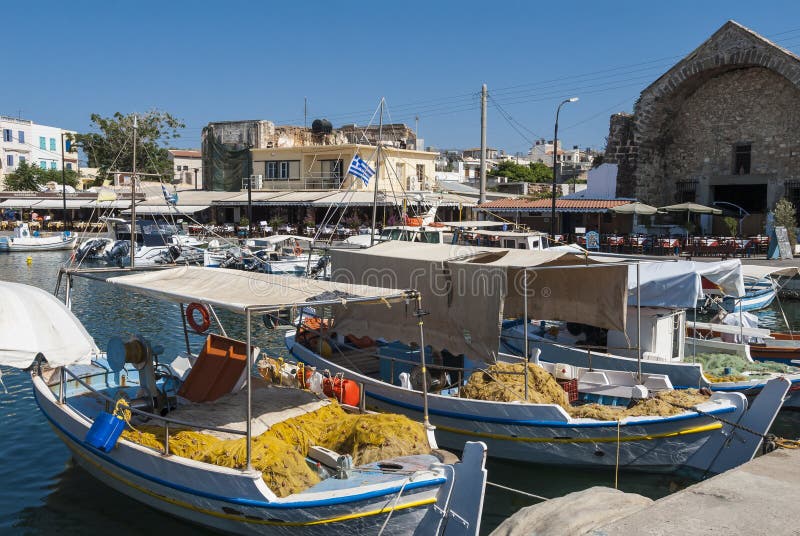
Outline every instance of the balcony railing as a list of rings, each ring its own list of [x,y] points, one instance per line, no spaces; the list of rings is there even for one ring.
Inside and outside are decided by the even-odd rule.
[[[336,175],[328,174],[317,174],[312,176],[298,177],[276,178],[253,178],[253,189],[270,190],[330,190],[339,188],[344,179]],[[242,190],[247,189],[247,179],[243,179],[242,184]]]

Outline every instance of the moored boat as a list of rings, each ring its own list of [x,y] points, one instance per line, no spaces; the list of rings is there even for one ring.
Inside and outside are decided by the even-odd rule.
[[[2,282],[3,310],[19,307],[28,312],[13,319],[5,313],[0,348],[0,364],[30,369],[35,398],[45,418],[72,452],[77,463],[102,482],[143,503],[180,518],[231,534],[350,534],[354,532],[408,534],[452,534],[445,521],[453,515],[461,521],[459,534],[478,534],[483,494],[485,449],[479,442],[465,445],[462,463],[444,465],[434,455],[418,452],[354,464],[346,451],[342,453],[307,445],[275,442],[279,437],[270,430],[294,419],[310,419],[334,404],[306,390],[271,385],[249,373],[259,350],[252,344],[250,322],[255,314],[291,307],[299,301],[320,305],[348,302],[351,307],[375,299],[393,302],[406,294],[382,289],[352,288],[315,282],[313,289],[300,279],[188,267],[109,278],[108,283],[129,291],[179,303],[197,300],[246,318],[246,341],[235,341],[223,335],[209,335],[199,354],[188,352],[169,364],[160,358],[161,348],[138,336],[113,339],[102,353],[80,323],[60,301],[38,288]],[[286,489],[275,486],[276,473],[297,478],[306,475],[299,490],[296,482]],[[80,270],[61,272],[67,278],[68,302],[71,278],[86,275]],[[279,464],[273,472],[261,471],[272,457]],[[217,445],[200,457],[196,452],[209,444]],[[339,293],[334,301],[319,295],[325,292]]]
[[[15,252],[51,251],[70,250],[74,248],[76,244],[76,237],[67,230],[61,233],[40,235],[38,232],[31,233],[27,223],[21,223],[14,228],[14,235],[10,237],[0,237],[0,251]]]

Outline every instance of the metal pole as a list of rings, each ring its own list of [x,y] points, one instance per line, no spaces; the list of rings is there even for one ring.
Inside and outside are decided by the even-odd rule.
[[[188,354],[191,354],[190,342],[189,340],[185,310],[184,304],[180,302],[180,309],[182,321],[186,350]]]
[[[380,172],[381,146],[382,142],[383,113],[384,107],[384,98],[381,97],[380,106],[379,130],[376,155],[376,171],[374,179],[374,194],[372,216],[372,222],[370,242],[370,246],[374,245],[376,225],[377,213],[378,187]]]
[[[252,470],[251,460],[252,450],[252,359],[251,332],[251,312],[248,308],[246,311],[246,343],[247,363],[246,376],[247,398],[246,448],[246,468],[248,471]]]
[[[524,364],[524,395],[526,402],[528,399],[528,374],[529,354],[528,317],[528,301],[527,278],[527,269],[523,269],[523,313],[524,321],[523,325],[524,339],[524,357],[525,355]]]
[[[197,178],[198,180],[198,174],[199,168],[193,168],[194,174],[194,190],[198,190],[198,183]]]
[[[247,206],[248,228],[248,238],[250,234],[252,223],[252,185],[253,175],[251,174],[247,181]],[[277,228],[275,231],[277,235]]]
[[[553,145],[553,172],[551,208],[551,240],[555,241],[555,235],[556,229],[555,225],[556,211],[556,188],[558,177],[557,146],[558,148],[558,123],[560,111],[561,108],[564,104],[577,101],[578,97],[572,97],[561,102],[557,108],[555,123]]]
[[[130,230],[131,234],[130,243],[130,265],[131,269],[135,268],[136,238],[136,233],[137,229],[136,224],[136,199],[135,195],[137,175],[136,174],[136,154],[138,131],[138,119],[136,114],[134,114],[133,133],[133,152],[132,169],[131,192],[131,221]]]
[[[486,151],[487,145],[486,141],[487,119],[487,98],[488,94],[487,89],[487,85],[483,83],[481,94],[481,134],[480,157],[480,183],[479,204],[482,204],[486,202]]]
[[[62,220],[64,224],[64,229],[67,230],[67,217],[66,194],[66,181],[64,159],[65,161],[64,152],[64,134],[62,130],[61,135],[61,164],[62,186],[62,201],[63,203]]]
[[[641,288],[640,267],[640,262],[637,262],[636,266],[637,282],[637,289],[636,293],[637,297],[637,381],[641,383],[642,379],[642,366],[641,361],[642,357],[641,346],[641,305],[640,292]]]
[[[775,290],[776,295],[776,299],[784,321],[790,334],[790,337],[793,341],[793,331],[791,326],[787,318],[784,310],[780,301],[779,293],[781,288],[777,286],[770,276],[768,277],[772,285]]]
[[[423,407],[423,423],[426,429],[430,427],[429,417],[428,400],[427,371],[425,359],[425,349],[424,340],[423,319],[424,313],[421,304],[421,295],[417,295],[417,312],[420,337],[420,352],[422,372]]]

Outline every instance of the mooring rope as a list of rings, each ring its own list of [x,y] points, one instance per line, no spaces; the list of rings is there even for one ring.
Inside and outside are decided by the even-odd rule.
[[[549,500],[548,498],[538,495],[520,490],[488,481],[486,483],[487,485],[508,491],[540,500],[545,501]]]

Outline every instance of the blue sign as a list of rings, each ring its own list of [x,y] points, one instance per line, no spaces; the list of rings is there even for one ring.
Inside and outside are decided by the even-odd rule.
[[[598,232],[594,231],[590,231],[585,234],[586,246],[587,250],[599,250],[600,242],[600,237]]]

